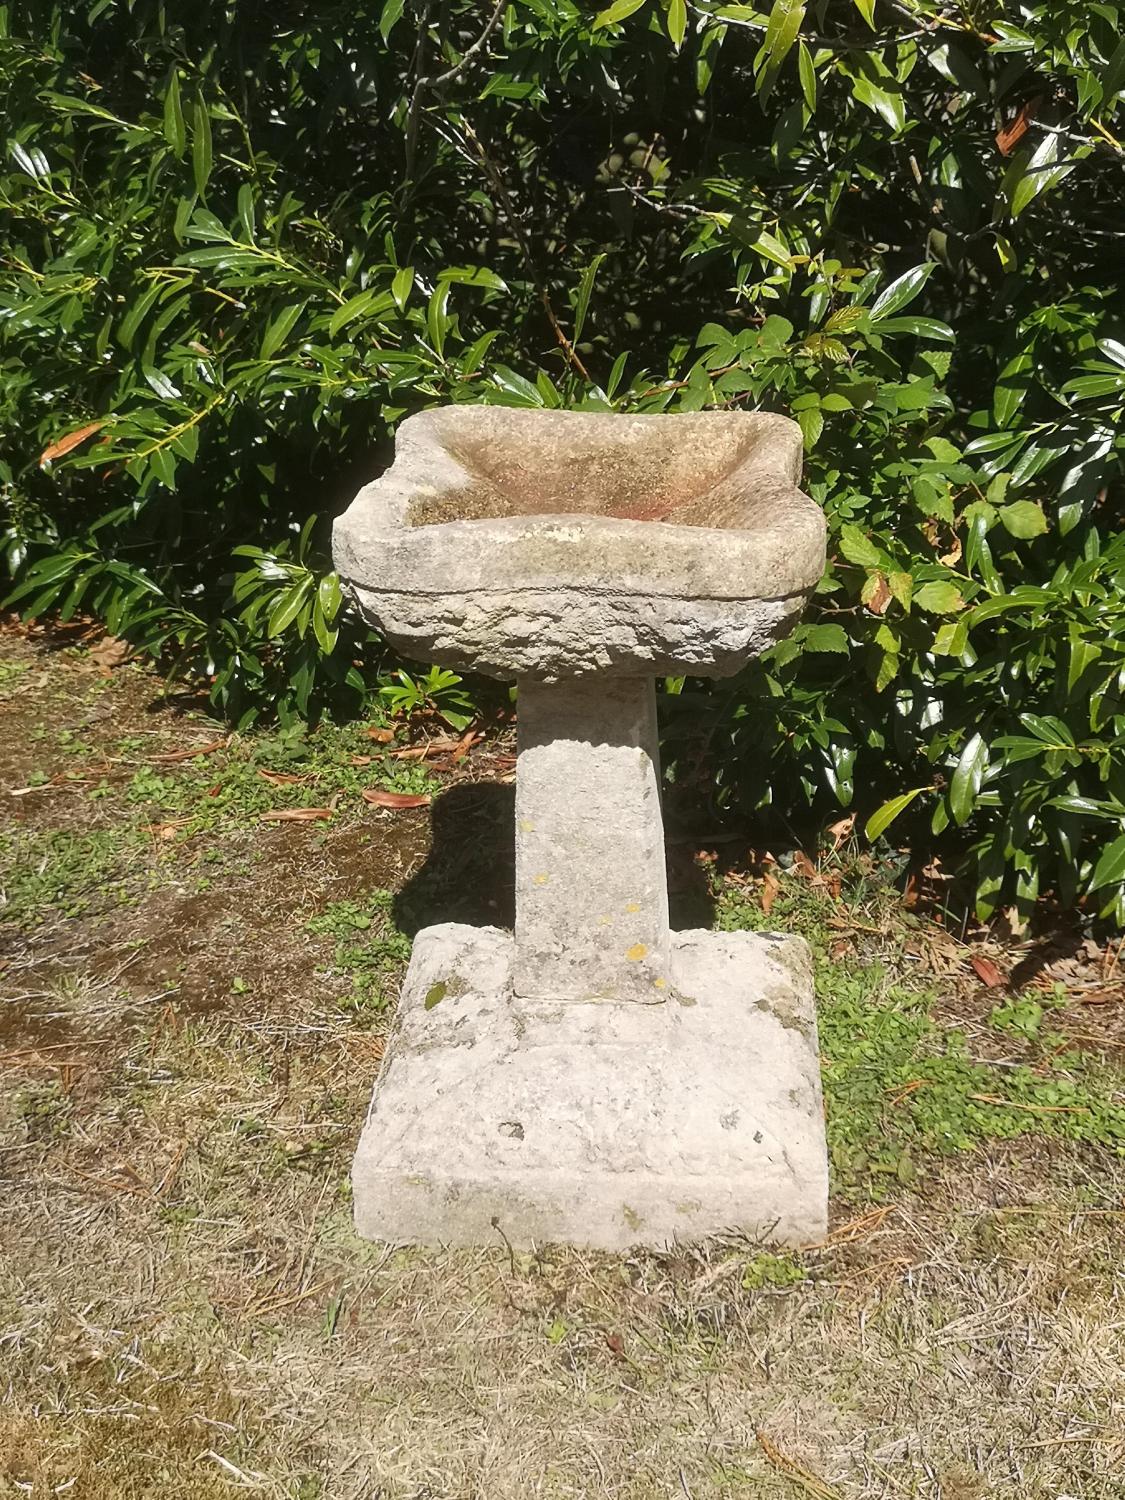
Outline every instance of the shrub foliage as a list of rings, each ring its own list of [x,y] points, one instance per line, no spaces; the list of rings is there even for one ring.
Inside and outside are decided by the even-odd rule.
[[[338,0],[319,7],[255,0],[12,0],[0,6],[0,83],[8,100],[0,165],[0,470],[13,598],[28,613],[85,611],[208,682],[216,705],[239,722],[268,707],[287,717],[360,707],[377,645],[347,612],[325,554],[327,520],[374,471],[402,415],[443,400],[647,412],[760,407],[792,413],[806,435],[808,486],[831,521],[830,561],[814,610],[795,635],[730,685],[675,684],[668,739],[675,760],[704,732],[724,802],[856,808],[876,837],[900,814],[969,855],[980,916],[1048,894],[1125,922],[1125,559],[1120,486],[1125,340],[1119,285],[1124,187],[1122,5],[1076,0],[762,0],[762,7],[701,0],[617,0],[603,11],[564,0]]]

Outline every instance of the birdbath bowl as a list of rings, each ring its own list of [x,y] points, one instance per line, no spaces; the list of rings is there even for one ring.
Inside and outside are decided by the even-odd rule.
[[[335,566],[363,612],[404,655],[518,681],[515,934],[443,923],[419,933],[353,1173],[357,1228],[367,1237],[428,1243],[567,1241],[612,1249],[736,1229],[791,1243],[824,1233],[826,1165],[810,963],[803,940],[777,935],[669,931],[654,682],[656,675],[728,676],[789,631],[823,572],[826,533],[821,510],[799,490],[801,430],[785,418],[761,414],[642,416],[450,407],[419,414],[400,426],[392,468],[362,491],[334,529]]]

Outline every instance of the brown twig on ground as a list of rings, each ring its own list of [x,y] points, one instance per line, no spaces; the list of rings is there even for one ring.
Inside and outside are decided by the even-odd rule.
[[[765,1457],[773,1468],[818,1500],[839,1500],[839,1492],[795,1460],[783,1453],[760,1429],[755,1435]]]

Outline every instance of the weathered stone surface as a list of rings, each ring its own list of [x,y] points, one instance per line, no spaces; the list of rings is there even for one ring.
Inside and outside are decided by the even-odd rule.
[[[722,413],[646,417],[447,406],[404,421],[397,434],[395,464],[362,491],[334,529],[335,566],[365,612],[406,655],[503,677],[560,678],[603,673],[630,676],[683,672],[727,676],[787,632],[824,569],[825,527],[821,509],[800,492],[801,435],[796,423],[768,414]]]
[[[444,925],[419,932],[391,1040],[355,1161],[353,1179],[357,1230],[368,1238],[419,1243],[486,1244],[505,1236],[515,1246],[558,1241],[616,1250],[736,1230],[794,1245],[823,1237],[826,1221],[827,1172],[811,973],[807,949],[801,939],[744,933],[673,933],[669,989],[656,1005],[516,999],[512,989],[513,939],[497,929]]]
[[[813,998],[807,951],[801,941],[754,934],[669,933],[653,680],[656,673],[729,674],[786,633],[822,574],[825,528],[821,511],[796,488],[801,460],[800,428],[779,416],[716,413],[650,417],[458,407],[432,410],[401,425],[393,468],[362,492],[334,530],[335,565],[363,609],[406,655],[519,679],[515,939],[493,929],[433,927],[418,935],[390,1047],[353,1169],[357,1230],[368,1237],[439,1243],[566,1241],[611,1249],[657,1245],[734,1228],[788,1244],[824,1234],[827,1181]]]
[[[550,684],[520,679],[516,800],[516,933],[515,986],[518,995],[562,999],[607,998],[657,1000],[668,983],[669,927],[654,684],[651,679],[613,678],[601,681],[585,678]]]

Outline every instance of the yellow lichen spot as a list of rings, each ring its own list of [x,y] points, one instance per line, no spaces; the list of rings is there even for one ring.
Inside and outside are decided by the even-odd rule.
[[[666,980],[661,977],[655,979],[653,982],[655,988],[662,990],[666,987]]]
[[[635,902],[626,903],[625,909],[626,913],[633,914],[640,911],[640,904]]]
[[[538,873],[533,876],[533,884],[537,886],[543,886],[547,884],[549,880],[549,873]]]
[[[646,957],[648,951],[647,946],[641,943],[636,943],[626,950],[625,957],[631,961],[639,961]]]
[[[611,925],[612,921],[612,917],[606,914],[602,914],[598,918],[599,925]]]
[[[519,822],[519,830],[524,833],[529,833],[535,831],[535,825],[531,820],[521,819]]]

